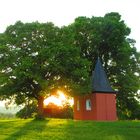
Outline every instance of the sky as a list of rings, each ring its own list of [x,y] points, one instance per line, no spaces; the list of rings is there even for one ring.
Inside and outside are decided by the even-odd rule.
[[[55,25],[60,26],[67,25],[73,22],[76,17],[81,16],[85,16],[89,17],[94,16],[103,16],[107,13],[112,12],[118,12],[122,15],[122,19],[124,20],[127,25],[127,26],[131,28],[131,32],[130,37],[136,40],[135,48],[136,47],[140,52],[140,40],[139,36],[140,30],[140,17],[139,15],[140,11],[139,0],[0,0],[0,34],[2,31],[3,33],[7,26],[8,26],[15,23],[16,21],[20,20],[23,22],[31,22],[36,21],[43,22],[47,22],[52,21]]]

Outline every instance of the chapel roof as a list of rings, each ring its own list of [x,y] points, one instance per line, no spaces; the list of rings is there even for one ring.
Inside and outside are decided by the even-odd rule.
[[[95,92],[98,93],[113,93],[113,94],[117,92],[115,91],[114,91],[110,85],[109,81],[106,74],[101,62],[100,58],[98,58],[96,63],[95,68],[92,74],[92,90],[95,94]]]

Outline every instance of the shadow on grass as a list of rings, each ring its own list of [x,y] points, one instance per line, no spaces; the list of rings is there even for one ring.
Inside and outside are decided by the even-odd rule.
[[[3,124],[0,134],[2,133],[5,135],[0,136],[0,140],[7,138],[4,140],[139,140],[140,138],[139,127],[140,129],[140,122],[123,122],[125,121],[119,122],[105,122],[85,121],[78,121],[63,119],[47,119],[49,120],[44,120],[40,121],[36,120],[19,120],[15,122],[10,122],[7,124]],[[8,128],[10,128],[9,130],[8,132]]]
[[[9,137],[4,140],[18,140],[22,138],[31,137],[35,134],[40,133],[43,131],[49,121],[50,120],[32,120],[28,122],[23,125],[20,126],[22,127],[18,127],[18,131],[15,132],[8,136]],[[33,131],[34,133],[34,134],[32,133]],[[12,126],[15,127],[17,126]]]

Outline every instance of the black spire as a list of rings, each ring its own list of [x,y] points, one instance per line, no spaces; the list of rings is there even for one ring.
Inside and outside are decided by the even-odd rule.
[[[100,60],[100,59],[99,57],[96,63],[95,68],[92,75],[92,88],[93,92],[106,93],[116,93],[111,87],[108,80],[105,72]]]

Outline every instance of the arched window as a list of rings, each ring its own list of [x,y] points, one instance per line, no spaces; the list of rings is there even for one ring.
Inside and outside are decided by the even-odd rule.
[[[80,109],[80,103],[78,99],[77,101],[77,111],[81,110]]]
[[[92,100],[88,99],[86,101],[86,110],[91,110],[91,101]]]

